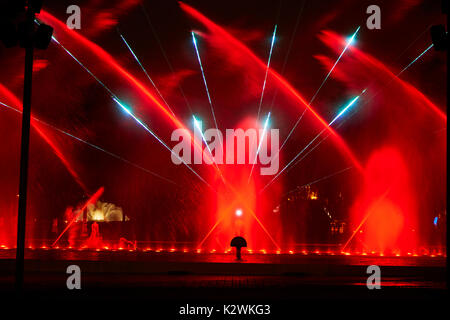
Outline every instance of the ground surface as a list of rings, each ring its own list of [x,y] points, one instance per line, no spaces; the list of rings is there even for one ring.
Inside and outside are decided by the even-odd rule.
[[[237,262],[232,254],[204,254],[176,252],[154,252],[51,250],[27,250],[25,290],[29,296],[57,299],[68,298],[143,299],[185,301],[196,299],[205,299],[214,303],[238,296],[243,299],[269,300],[286,301],[295,299],[336,298],[380,299],[387,298],[397,299],[412,298],[439,299],[446,295],[446,280],[445,257],[413,256],[397,257],[328,255],[324,254],[248,254],[243,256],[243,261]],[[1,250],[0,255],[0,291],[6,295],[13,292],[14,270],[14,250]],[[66,267],[72,264],[80,266],[82,274],[82,290],[76,292],[68,290],[66,286]],[[381,267],[382,290],[368,290],[366,284],[368,275],[366,271],[368,266],[374,264]]]

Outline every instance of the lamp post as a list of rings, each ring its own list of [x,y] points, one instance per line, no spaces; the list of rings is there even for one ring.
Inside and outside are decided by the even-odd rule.
[[[18,291],[21,291],[23,287],[24,267],[25,230],[26,220],[27,189],[28,181],[28,169],[29,151],[30,129],[31,107],[32,83],[33,61],[33,50],[34,52],[32,37],[35,13],[32,8],[28,7],[26,12],[25,31],[25,37],[24,41],[25,49],[24,90],[23,93],[23,106],[22,121],[21,144],[20,172],[19,189],[18,215],[17,234],[16,265],[16,280],[15,284]]]
[[[15,284],[17,292],[21,292],[23,288],[24,268],[25,235],[26,217],[27,193],[29,149],[31,110],[33,59],[34,48],[45,49],[47,48],[51,40],[53,29],[45,24],[35,25],[35,15],[40,12],[42,5],[42,0],[11,0],[6,3],[3,13],[5,21],[1,21],[3,29],[1,34],[2,40],[6,47],[12,47],[19,43],[21,47],[25,48],[25,59],[23,103],[21,143],[20,174],[17,232],[16,265]],[[20,19],[20,14],[25,12],[25,18],[18,22],[16,27],[15,20]]]

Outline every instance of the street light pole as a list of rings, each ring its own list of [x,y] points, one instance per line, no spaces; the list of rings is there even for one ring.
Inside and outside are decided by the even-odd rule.
[[[23,290],[24,276],[25,231],[26,227],[27,189],[28,175],[28,168],[30,137],[31,107],[32,90],[33,58],[34,48],[41,49],[47,49],[51,41],[53,32],[53,28],[43,23],[38,23],[38,27],[35,29],[35,15],[40,12],[43,0],[1,0],[0,5],[0,41],[8,48],[14,47],[18,44],[25,49],[25,60],[22,122],[21,143],[19,194],[17,222],[16,270],[15,284],[16,288],[19,293]]]
[[[32,86],[33,62],[33,53],[34,49],[33,36],[35,13],[32,6],[28,6],[26,14],[25,31],[25,37],[24,41],[25,47],[25,60],[24,81],[23,104],[22,124],[21,143],[20,176],[19,187],[18,219],[16,260],[16,274],[15,283],[17,291],[20,292],[23,290],[24,275],[24,260],[25,240],[26,218],[28,170],[30,135],[31,106]]]

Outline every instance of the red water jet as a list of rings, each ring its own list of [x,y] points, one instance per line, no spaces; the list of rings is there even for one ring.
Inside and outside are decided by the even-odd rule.
[[[49,136],[40,125],[32,116],[31,121],[31,125],[45,142],[50,146],[55,154],[60,160],[73,178],[74,178],[77,183],[86,193],[89,192],[87,188],[73,168],[73,167],[53,140]],[[0,97],[5,97],[12,105],[12,106],[21,111],[22,111],[22,104],[20,100],[10,91],[7,88],[0,84]]]
[[[416,248],[417,238],[417,216],[415,196],[415,191],[410,183],[409,170],[398,150],[391,147],[387,147],[375,151],[370,158],[365,169],[365,179],[363,189],[351,211],[351,216],[353,236],[352,242],[347,247],[356,247],[363,250],[390,254],[398,251],[405,252]]]
[[[185,128],[183,124],[152,94],[144,85],[126,70],[108,53],[98,45],[89,40],[78,33],[77,32],[67,28],[66,24],[65,24],[55,17],[47,12],[42,10],[39,15],[39,19],[46,23],[50,24],[55,29],[57,33],[62,32],[76,43],[87,49],[91,52],[96,55],[99,60],[102,64],[106,64],[128,81],[156,106],[165,115],[179,128]]]
[[[359,90],[360,83],[372,83],[376,80],[383,84],[391,84],[395,85],[401,90],[403,90],[410,99],[415,102],[415,105],[428,108],[438,116],[442,121],[447,122],[447,117],[446,113],[428,99],[425,95],[412,85],[401,79],[384,64],[381,61],[357,48],[351,46],[349,49],[350,53],[345,56],[333,75],[347,84]],[[324,43],[336,52],[340,51],[342,46],[346,44],[346,39],[331,31],[323,31],[319,38]],[[318,56],[319,60],[326,64],[327,68],[332,65],[332,61],[322,56]],[[352,63],[352,67],[347,67],[346,61]]]
[[[59,240],[62,236],[72,225],[88,206],[90,204],[92,204],[96,202],[104,192],[104,187],[102,187],[97,190],[97,192],[92,195],[80,210],[79,212],[80,213],[73,217],[73,218],[68,224],[66,227],[57,238],[52,245],[53,248]]]

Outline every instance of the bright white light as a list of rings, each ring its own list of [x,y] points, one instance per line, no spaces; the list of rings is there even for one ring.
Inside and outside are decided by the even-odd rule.
[[[346,44],[349,45],[353,45],[354,47],[355,43],[355,40],[353,36],[349,37],[347,37],[346,40]]]
[[[237,217],[238,215],[238,217],[242,216],[243,212],[242,209],[236,209],[235,213]]]

